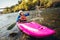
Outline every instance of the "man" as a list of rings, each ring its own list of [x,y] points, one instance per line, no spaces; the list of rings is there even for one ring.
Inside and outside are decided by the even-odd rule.
[[[17,18],[17,22],[26,22],[27,21],[27,17],[25,16],[29,16],[29,13],[24,14],[24,12],[23,11],[19,11],[19,14]]]

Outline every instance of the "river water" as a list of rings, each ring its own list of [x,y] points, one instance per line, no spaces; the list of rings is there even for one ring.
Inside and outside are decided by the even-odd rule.
[[[0,15],[0,40],[4,37],[8,36],[10,32],[11,33],[14,32],[18,32],[17,26],[16,26],[11,30],[7,30],[7,29],[12,23],[16,22],[16,18],[18,15],[18,13],[13,13],[9,14],[4,14]]]
[[[3,14],[0,15],[0,40],[11,40],[9,39],[8,38],[10,33],[15,33],[13,32],[17,33],[21,34],[20,33],[22,32],[19,33],[19,31],[16,24],[15,27],[13,29],[9,30],[6,29],[12,24],[16,22],[16,19],[18,15],[18,12],[15,13]],[[41,39],[30,38],[29,40],[59,40],[57,39],[58,35],[57,37],[50,36],[52,37],[49,37]],[[31,13],[35,12],[33,13],[37,13],[34,11],[32,12]],[[32,16],[33,16],[33,15],[32,14]],[[32,18],[32,17],[31,16],[31,18]],[[59,32],[60,32],[60,31],[59,30]],[[17,36],[18,38],[18,35]],[[15,39],[14,38],[14,40],[15,40]]]
[[[14,32],[15,32],[15,33],[20,31],[18,29],[17,26],[16,24],[15,27],[13,29],[9,30],[6,29],[12,24],[16,22],[16,19],[19,14],[18,12],[15,13],[3,14],[0,15],[0,40],[7,40],[4,38],[8,38],[9,34]],[[30,12],[33,13],[35,11]],[[24,13],[26,13],[25,11]],[[31,18],[32,18],[32,17],[31,16]]]

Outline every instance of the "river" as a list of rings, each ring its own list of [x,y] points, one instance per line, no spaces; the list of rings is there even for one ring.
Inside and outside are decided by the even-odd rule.
[[[16,19],[18,15],[18,12],[15,13],[3,14],[0,15],[0,40],[11,40],[7,38],[9,38],[9,34],[12,33],[18,33],[19,34],[18,36],[17,34],[17,39],[20,35],[21,32],[19,32],[19,29],[18,29],[16,24],[15,27],[13,29],[9,30],[6,29],[12,24],[16,22]],[[49,37],[40,39],[33,38],[29,38],[29,40],[59,40],[58,37],[60,37],[60,36],[53,36]],[[33,11],[29,13],[34,13],[32,12],[36,13],[36,11]],[[58,31],[57,34],[60,32],[59,30],[55,30]],[[16,40],[16,38],[14,39],[15,40]],[[49,9],[48,8],[48,10],[49,10]],[[41,12],[41,11],[40,10],[40,12]],[[32,16],[33,16],[33,15],[32,14]],[[35,15],[34,16],[35,18]],[[31,16],[31,18],[32,18],[32,17]],[[56,27],[56,29],[57,29],[57,28]]]
[[[9,33],[12,33],[15,29],[16,31],[14,32],[18,32],[17,26],[16,26],[11,30],[7,30],[7,29],[12,23],[16,22],[16,18],[18,15],[18,13],[12,13],[8,14],[4,14],[0,15],[0,38],[1,40],[4,36],[5,37],[9,35]]]

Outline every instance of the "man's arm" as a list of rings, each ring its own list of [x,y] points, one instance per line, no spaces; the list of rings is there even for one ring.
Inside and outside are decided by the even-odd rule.
[[[26,12],[25,16],[29,16],[31,14],[27,13]]]
[[[17,23],[20,17],[20,14],[17,18]]]

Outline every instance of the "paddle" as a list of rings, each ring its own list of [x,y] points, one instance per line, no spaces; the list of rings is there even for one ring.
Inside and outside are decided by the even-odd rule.
[[[7,28],[7,30],[11,30],[16,24],[16,22],[12,24]]]
[[[13,27],[14,29],[14,27],[16,24],[16,22],[12,24],[7,28],[7,30],[11,30]],[[26,21],[29,22],[33,21],[36,22],[32,19]]]

